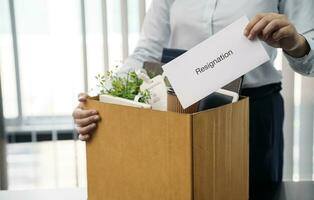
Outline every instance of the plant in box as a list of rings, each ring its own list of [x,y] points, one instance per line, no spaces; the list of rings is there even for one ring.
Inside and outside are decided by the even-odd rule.
[[[145,89],[146,90],[141,90],[141,86],[144,81],[140,78],[136,72],[132,71],[128,72],[126,76],[119,76],[111,71],[109,71],[104,74],[98,74],[96,77],[98,84],[97,83],[99,97],[100,101],[108,103],[117,104],[136,107],[145,108],[151,108],[150,102],[151,98],[151,94],[150,94],[149,90]]]

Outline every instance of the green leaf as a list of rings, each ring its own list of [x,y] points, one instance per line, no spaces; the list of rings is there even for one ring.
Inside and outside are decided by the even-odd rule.
[[[143,103],[148,103],[148,102],[151,98],[150,94],[148,90],[144,91],[140,91],[140,87],[143,82],[143,80],[139,78],[135,72],[134,71],[128,72],[127,76],[125,77],[119,77],[114,75],[112,71],[108,71],[104,74],[99,74],[95,77],[98,83],[97,86],[99,88],[100,94],[108,94],[113,96],[120,97],[131,100],[134,100],[135,96],[139,94],[140,94],[141,97],[140,97],[139,101]],[[109,89],[106,88],[107,82],[111,82],[111,88]]]

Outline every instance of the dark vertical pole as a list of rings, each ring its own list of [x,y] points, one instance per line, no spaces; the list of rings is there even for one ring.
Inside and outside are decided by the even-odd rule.
[[[9,0],[10,17],[11,23],[11,27],[13,46],[14,60],[15,70],[16,82],[17,98],[18,116],[17,121],[18,119],[18,124],[21,124],[22,122],[22,118],[23,114],[22,109],[22,102],[21,89],[20,76],[20,72],[19,53],[18,48],[17,31],[16,26],[15,7],[14,0]]]
[[[2,100],[1,80],[1,78],[0,77],[0,190],[6,190],[8,189],[7,174],[7,168],[6,151],[6,145],[4,121],[3,109]]]

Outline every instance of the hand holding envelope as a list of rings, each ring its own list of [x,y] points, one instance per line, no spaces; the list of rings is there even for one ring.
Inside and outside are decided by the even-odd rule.
[[[196,46],[176,59],[163,66],[164,75],[167,76],[183,108],[186,108],[195,103],[229,83],[255,68],[268,61],[269,61],[269,57],[260,40],[249,41],[243,34],[243,30],[249,21],[247,17],[242,17],[216,34]]]

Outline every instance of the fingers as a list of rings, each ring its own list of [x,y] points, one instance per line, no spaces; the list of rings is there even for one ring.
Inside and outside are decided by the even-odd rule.
[[[83,141],[89,140],[90,136],[89,134],[96,129],[97,124],[96,124],[100,119],[99,115],[96,115],[99,113],[95,110],[84,110],[84,105],[88,97],[89,96],[85,93],[81,93],[78,95],[79,105],[75,109],[72,114],[75,124],[77,125],[76,130],[79,135],[79,139]]]
[[[97,126],[96,123],[91,123],[93,124],[89,124],[88,126],[83,127],[77,126],[76,129],[77,133],[81,135],[85,135],[89,134],[96,129]]]
[[[262,39],[267,40],[267,37],[270,37],[273,33],[277,31],[281,28],[285,26],[289,25],[289,21],[287,19],[285,15],[278,14],[274,13],[263,13],[257,15],[249,22],[244,31],[244,36],[245,34],[248,38],[248,39],[252,40],[256,38],[256,36],[262,36]]]
[[[286,26],[282,28],[277,31],[272,35],[272,39],[276,41],[279,41],[287,37],[288,37],[293,34],[293,31],[291,27],[287,26]]]
[[[251,29],[248,36],[248,39],[252,40],[255,39],[256,36],[259,35],[268,24],[269,22],[269,20],[265,18],[263,18],[259,20]]]
[[[74,119],[80,119],[87,118],[94,115],[98,114],[99,113],[95,110],[84,110],[79,107],[77,107],[74,111],[72,115]]]
[[[263,39],[266,40],[270,37],[273,36],[273,33],[276,32],[286,26],[289,25],[286,21],[278,19],[275,19],[272,21],[263,29],[262,34]]]
[[[79,118],[75,119],[75,124],[77,125],[75,129],[76,129],[76,131],[79,135],[79,139],[83,141],[87,141],[90,137],[90,134],[96,129],[97,125],[96,123],[100,120],[100,117],[97,115],[93,115],[86,118]],[[82,112],[83,110],[79,111]]]
[[[76,122],[74,123],[81,127],[83,127],[93,123],[97,123],[100,119],[99,115],[92,115],[92,116],[85,118],[75,119],[74,121]]]
[[[81,135],[80,133],[79,138],[79,140],[83,141],[87,141],[90,137],[90,136],[86,134],[87,135]]]
[[[85,93],[80,93],[78,96],[78,100],[81,102],[86,102],[88,95]]]
[[[264,13],[260,13],[262,14],[258,14],[252,18],[253,19],[249,22],[244,31],[244,35],[248,37],[250,33],[252,28],[253,28],[255,24],[259,22],[265,15]]]

